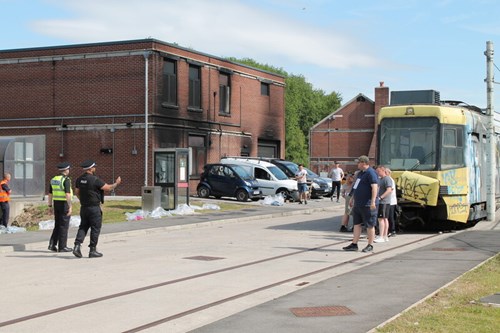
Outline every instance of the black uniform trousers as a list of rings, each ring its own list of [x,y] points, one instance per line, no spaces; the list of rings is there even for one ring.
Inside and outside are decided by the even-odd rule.
[[[0,219],[1,224],[5,226],[5,227],[9,227],[8,226],[10,211],[10,206],[9,202],[0,202],[0,208],[2,212],[2,216]]]
[[[340,196],[341,186],[341,181],[332,181],[332,198],[334,195],[336,191],[336,196],[337,200],[338,200]]]
[[[67,247],[67,243],[69,224],[71,216],[67,215],[69,208],[68,201],[54,200],[54,211],[55,223],[53,231],[50,240],[50,244],[52,244],[60,249],[63,249]]]
[[[102,223],[102,214],[101,207],[98,205],[94,206],[82,206],[80,210],[81,223],[80,224],[75,241],[75,245],[79,245],[82,244],[89,229],[90,229],[90,242],[89,247],[96,247],[97,245]]]

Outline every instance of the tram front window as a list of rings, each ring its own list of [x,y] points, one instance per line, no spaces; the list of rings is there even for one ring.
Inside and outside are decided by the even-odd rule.
[[[439,123],[437,118],[387,118],[382,120],[380,128],[380,140],[379,149],[380,163],[389,167],[393,170],[432,170],[436,169],[438,128]]]

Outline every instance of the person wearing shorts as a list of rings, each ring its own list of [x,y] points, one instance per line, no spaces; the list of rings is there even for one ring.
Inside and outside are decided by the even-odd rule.
[[[379,181],[379,201],[378,216],[379,232],[379,236],[375,238],[374,242],[379,243],[386,242],[388,241],[389,221],[389,216],[391,209],[391,195],[393,191],[393,182],[391,178],[387,175],[386,169],[383,165],[379,165],[376,170],[377,173],[380,178]]]
[[[351,244],[342,249],[346,251],[358,251],[358,242],[361,236],[362,226],[366,227],[367,232],[368,244],[361,252],[369,252],[373,251],[373,245],[375,234],[375,227],[377,222],[378,204],[378,177],[374,169],[369,166],[369,157],[362,155],[356,161],[360,171],[353,186],[353,205],[352,212],[354,228],[353,233],[353,239]]]
[[[301,203],[307,204],[307,196],[308,192],[307,179],[307,171],[304,169],[303,164],[299,164],[299,169],[295,175],[295,177],[297,181],[299,196],[299,204],[303,204]]]
[[[342,185],[341,192],[341,196],[344,198],[345,202],[344,214],[342,218],[342,221],[341,226],[339,231],[342,232],[347,232],[351,231],[348,226],[352,208],[351,207],[351,197],[352,187],[354,183],[354,178],[352,175],[348,175],[346,179],[346,183]]]

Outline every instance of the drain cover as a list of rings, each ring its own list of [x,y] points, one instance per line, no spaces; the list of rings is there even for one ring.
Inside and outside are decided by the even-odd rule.
[[[184,259],[198,260],[205,261],[209,261],[225,259],[226,258],[221,257],[203,256],[193,256],[189,257],[185,257]]]
[[[295,308],[291,308],[290,311],[297,317],[313,317],[334,316],[338,316],[351,315],[356,314],[351,310],[344,306],[323,306],[321,307],[311,307]]]

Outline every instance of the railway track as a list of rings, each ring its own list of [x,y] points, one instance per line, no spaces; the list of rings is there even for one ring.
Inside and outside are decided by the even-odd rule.
[[[372,254],[343,252],[342,247],[350,242],[350,234],[337,233],[337,222],[332,222],[329,212],[304,216],[276,218],[269,221],[259,221],[165,233],[153,233],[139,236],[111,239],[100,248],[107,249],[103,260],[79,259],[61,254],[51,254],[43,250],[4,256],[9,265],[20,258],[35,262],[47,259],[62,259],[48,261],[52,269],[47,275],[51,279],[36,286],[30,281],[23,287],[28,293],[23,295],[26,306],[20,306],[22,299],[15,299],[16,288],[2,297],[2,307],[15,303],[16,314],[8,311],[0,316],[0,332],[47,331],[57,323],[68,322],[67,329],[74,332],[91,330],[95,332],[139,332],[144,331],[185,332],[337,275],[354,270],[446,236],[438,234],[422,234],[400,235],[386,244],[377,244]],[[63,272],[66,276],[65,283],[59,284],[53,280]],[[22,270],[28,267],[22,265],[16,269]],[[44,297],[54,298],[52,303]],[[127,253],[124,249],[136,249]],[[210,255],[195,255],[197,252]],[[166,248],[176,248],[170,252]]]

